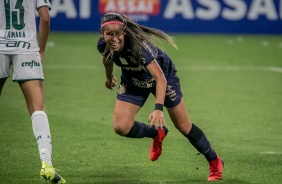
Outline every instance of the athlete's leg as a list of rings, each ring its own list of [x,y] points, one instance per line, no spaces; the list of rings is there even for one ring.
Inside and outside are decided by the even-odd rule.
[[[0,79],[0,95],[1,97],[2,90],[7,78],[4,78]]]
[[[44,178],[48,180],[55,181],[60,181],[56,183],[65,183],[65,181],[55,170],[52,165],[52,153],[51,136],[48,118],[44,110],[44,97],[43,80],[29,80],[31,81],[20,82],[19,84],[21,88],[25,98],[28,110],[31,116],[33,132],[35,137],[37,141],[39,153],[42,164],[42,168],[39,174]]]
[[[146,89],[138,88],[122,83],[119,87],[116,104],[114,113],[114,117],[113,121],[114,125],[114,129],[119,135],[124,136],[131,138],[142,138],[147,137],[152,138],[152,143],[150,149],[150,158],[153,162],[158,159],[162,152],[162,143],[168,131],[167,127],[161,128],[157,128],[148,124],[143,123],[135,120],[135,116],[146,101],[150,93],[155,93],[150,89]],[[147,117],[146,120],[147,122]]]
[[[10,74],[10,59],[11,59],[10,55],[0,54],[0,97],[3,89],[3,87],[6,81]]]
[[[172,121],[177,129],[184,135],[188,134],[190,131],[192,127],[192,124],[185,107],[183,99],[182,99],[179,104],[172,108],[167,108],[169,114]]]
[[[141,107],[128,102],[122,101],[117,99],[116,102],[114,113],[113,124],[115,132],[120,135],[123,136],[130,138],[142,138],[146,137],[153,138],[151,147],[150,148],[150,158],[153,162],[154,161],[158,159],[162,152],[162,143],[167,133],[167,129],[164,127],[163,129],[159,128],[152,127],[147,124],[141,122],[135,121],[135,117],[137,113],[140,109]]]
[[[150,126],[144,123],[135,120],[135,117],[138,112],[141,108],[141,107],[128,102],[122,101],[117,99],[116,102],[114,113],[113,122],[113,126],[116,133],[122,136],[124,136],[132,138],[139,138],[148,137],[152,138],[156,136],[157,135],[157,131],[154,127],[150,127]]]
[[[43,74],[42,65],[39,53],[33,53],[31,54],[20,54],[11,56],[11,60],[13,67],[13,81],[18,82],[21,89],[25,98],[28,111],[31,117],[33,132],[35,137],[37,141],[40,158],[42,162],[42,166],[40,174],[43,178],[53,181],[60,181],[56,183],[65,183],[64,179],[60,176],[58,174],[52,165],[52,150],[50,129],[47,115],[44,111],[44,93],[43,82],[44,78]],[[26,65],[27,62],[30,65]]]
[[[156,129],[144,123],[135,120],[136,115],[146,101],[150,93],[150,89],[144,89],[135,87],[131,85],[127,85],[122,78],[118,91],[117,99],[116,101],[113,120],[113,124],[115,132],[120,135],[132,138],[139,138],[148,137],[153,138],[158,134]]]
[[[114,111],[113,124],[114,129],[116,133],[122,136],[124,136],[128,134],[130,130],[133,126],[134,125],[135,117],[137,113],[140,109],[142,107],[123,101],[117,99],[116,102]]]
[[[172,121],[177,129],[182,133],[199,152],[204,155],[210,166],[210,173],[208,179],[209,180],[211,180],[222,179],[222,175],[223,163],[220,157],[218,157],[204,133],[203,131],[194,124],[192,124],[184,104],[184,100],[182,99],[178,105],[172,108],[168,108],[168,112]]]
[[[44,111],[44,96],[43,81],[41,80],[29,80],[31,81],[20,82],[19,84],[24,95],[26,102],[27,107],[29,112],[31,116],[33,130],[35,137],[37,140],[40,157],[41,161],[45,161],[48,165],[52,165],[51,158],[52,153],[51,138],[50,130],[49,125],[48,118],[45,112]]]
[[[212,160],[216,159],[216,154],[210,145],[210,144],[202,130],[193,124],[192,123],[187,112],[182,95],[178,77],[176,76],[172,76],[166,81],[168,81],[166,94],[167,94],[165,98],[165,105],[167,108],[170,117],[175,126],[191,143],[200,153],[204,154],[204,155],[208,161],[212,161]]]
[[[177,129],[186,137],[197,150],[205,156],[208,161],[212,161],[212,160],[216,159],[217,155],[216,154],[212,148],[208,140],[202,130],[198,128],[195,124],[192,124],[187,112],[184,104],[184,100],[182,99],[178,105],[172,108],[168,108],[168,112],[172,121]]]

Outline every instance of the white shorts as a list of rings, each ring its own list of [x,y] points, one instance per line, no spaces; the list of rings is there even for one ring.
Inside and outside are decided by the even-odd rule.
[[[13,74],[12,79],[15,83],[16,82],[31,80],[44,80],[44,78],[42,66],[39,53],[33,53],[31,54],[19,54],[15,55],[5,54],[0,54],[0,79],[3,78],[8,78],[10,75],[11,72]]]

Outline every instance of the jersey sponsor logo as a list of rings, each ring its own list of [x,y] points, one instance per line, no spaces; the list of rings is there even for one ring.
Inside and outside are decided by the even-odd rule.
[[[142,71],[143,70],[147,72],[147,68],[146,70],[145,66],[141,65],[138,67],[123,67],[122,65],[122,69],[133,71]]]
[[[28,62],[24,62],[22,63],[22,67],[28,67],[33,68],[35,66],[41,66],[39,61],[31,60],[33,61]]]
[[[138,87],[143,88],[149,88],[153,87],[155,79],[154,81],[154,78],[151,79],[147,81],[142,81],[138,79],[134,78],[131,79],[132,84]]]
[[[127,14],[142,14],[155,15],[159,14],[160,10],[160,0],[99,0],[99,12],[103,14],[105,13],[112,12],[117,12]]]
[[[129,64],[125,58],[121,57],[120,58],[119,57],[120,61],[123,65],[129,65]],[[136,59],[132,56],[128,56],[129,61],[132,63],[136,64],[137,63]]]
[[[0,45],[2,44],[6,46],[7,47],[22,48],[24,48],[29,49],[31,45],[29,42],[21,41],[14,41],[0,40]]]

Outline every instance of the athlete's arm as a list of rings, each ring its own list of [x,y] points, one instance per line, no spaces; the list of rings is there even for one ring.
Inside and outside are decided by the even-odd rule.
[[[116,85],[117,80],[113,73],[114,62],[110,59],[105,60],[107,59],[104,56],[103,59],[103,63],[105,68],[106,78],[105,84],[107,88],[112,90]]]
[[[39,32],[39,41],[38,39],[39,45],[40,51],[39,51],[41,59],[42,62],[44,55],[44,53],[46,45],[50,30],[50,22],[49,7],[42,7],[38,9],[39,17],[40,15]]]
[[[164,104],[165,95],[166,91],[167,82],[162,70],[161,69],[158,64],[156,60],[153,60],[148,66],[147,64],[147,68],[151,75],[152,75],[156,82],[156,96],[155,103],[158,104]],[[162,110],[155,110],[154,112],[150,114],[149,119],[150,124],[153,125],[155,124],[155,126],[165,126],[165,123],[163,114]]]
[[[147,64],[147,68],[151,75],[152,75],[156,82],[156,98],[155,103],[164,104],[165,94],[166,90],[167,82],[162,70],[161,69],[156,61],[154,59],[148,66]]]

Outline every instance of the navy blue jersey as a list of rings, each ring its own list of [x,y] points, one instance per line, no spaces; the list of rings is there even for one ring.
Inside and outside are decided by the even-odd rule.
[[[125,44],[121,52],[114,52],[110,59],[118,66],[122,68],[122,79],[127,83],[138,87],[145,88],[155,87],[156,83],[151,74],[147,71],[146,66],[152,62],[153,60],[157,61],[164,74],[167,79],[170,77],[174,77],[178,78],[176,75],[177,70],[171,60],[165,52],[152,45],[146,44],[145,41],[146,48],[142,48],[142,58],[139,58],[133,54],[132,47],[131,43],[128,37],[125,34]],[[97,48],[100,53],[103,54],[106,46],[106,44],[102,38],[100,38],[97,44]]]

